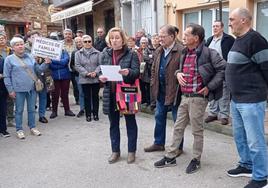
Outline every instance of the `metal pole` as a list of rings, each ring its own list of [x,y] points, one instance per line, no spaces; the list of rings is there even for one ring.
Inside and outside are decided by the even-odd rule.
[[[219,20],[222,21],[222,0],[219,0]]]

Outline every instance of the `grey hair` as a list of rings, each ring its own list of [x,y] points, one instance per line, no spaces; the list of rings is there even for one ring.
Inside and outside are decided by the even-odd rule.
[[[247,8],[238,8],[237,11],[240,17],[248,19],[250,21],[252,21],[252,16],[250,12]]]
[[[85,38],[90,38],[91,39],[93,38],[89,35],[83,35],[82,37],[83,41]]]
[[[10,42],[10,46],[13,47],[16,43],[20,42],[23,42],[24,44],[24,40],[22,38],[18,37],[13,37]]]
[[[144,37],[142,37],[141,36],[140,43],[144,42],[148,43],[148,38]]]
[[[69,32],[73,33],[71,29],[66,28],[65,30],[64,28],[64,34],[65,32]]]

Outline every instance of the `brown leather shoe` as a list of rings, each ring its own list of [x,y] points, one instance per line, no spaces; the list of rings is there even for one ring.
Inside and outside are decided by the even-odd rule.
[[[135,162],[135,152],[129,152],[128,155],[127,159],[127,163],[130,164]]]
[[[205,123],[207,123],[217,120],[217,116],[209,116],[205,119]]]
[[[176,158],[180,156],[183,152],[183,150],[179,149],[178,148],[175,152],[176,154],[175,158],[176,156]]]
[[[108,158],[108,162],[111,164],[117,162],[118,161],[120,157],[120,153],[118,152],[113,152],[111,156]]]
[[[227,125],[229,122],[228,118],[222,118],[221,121],[222,126],[223,125]]]
[[[166,148],[162,145],[158,145],[154,144],[150,146],[145,148],[144,149],[145,152],[151,152],[160,151],[164,151],[165,149]]]

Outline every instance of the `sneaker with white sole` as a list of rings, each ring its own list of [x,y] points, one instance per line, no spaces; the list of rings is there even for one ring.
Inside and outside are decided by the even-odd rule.
[[[41,136],[41,132],[36,128],[32,128],[31,131],[32,134],[36,136]]]
[[[20,130],[16,132],[18,138],[21,139],[25,139],[25,136],[23,130]]]
[[[1,133],[0,131],[1,136],[5,138],[10,137],[10,134],[6,131],[2,131]]]
[[[239,165],[237,168],[229,170],[228,172],[227,170],[227,175],[231,177],[252,177],[252,170],[246,168]]]

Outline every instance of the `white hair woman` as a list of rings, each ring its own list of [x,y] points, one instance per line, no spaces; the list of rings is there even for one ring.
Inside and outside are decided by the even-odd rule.
[[[37,69],[44,70],[48,68],[48,65],[51,61],[48,59],[46,59],[44,64],[39,67],[35,66],[35,62],[34,58],[25,52],[25,47],[23,39],[18,37],[13,37],[10,43],[14,53],[5,59],[4,74],[4,82],[8,91],[10,97],[16,100],[15,101],[16,110],[15,111],[16,131],[18,139],[24,139],[25,136],[22,125],[23,117],[24,104],[26,99],[27,104],[28,120],[28,125],[32,134],[36,136],[40,136],[41,135],[40,131],[36,128],[35,119],[35,106],[36,96],[35,85],[33,77],[36,77],[36,73]]]

